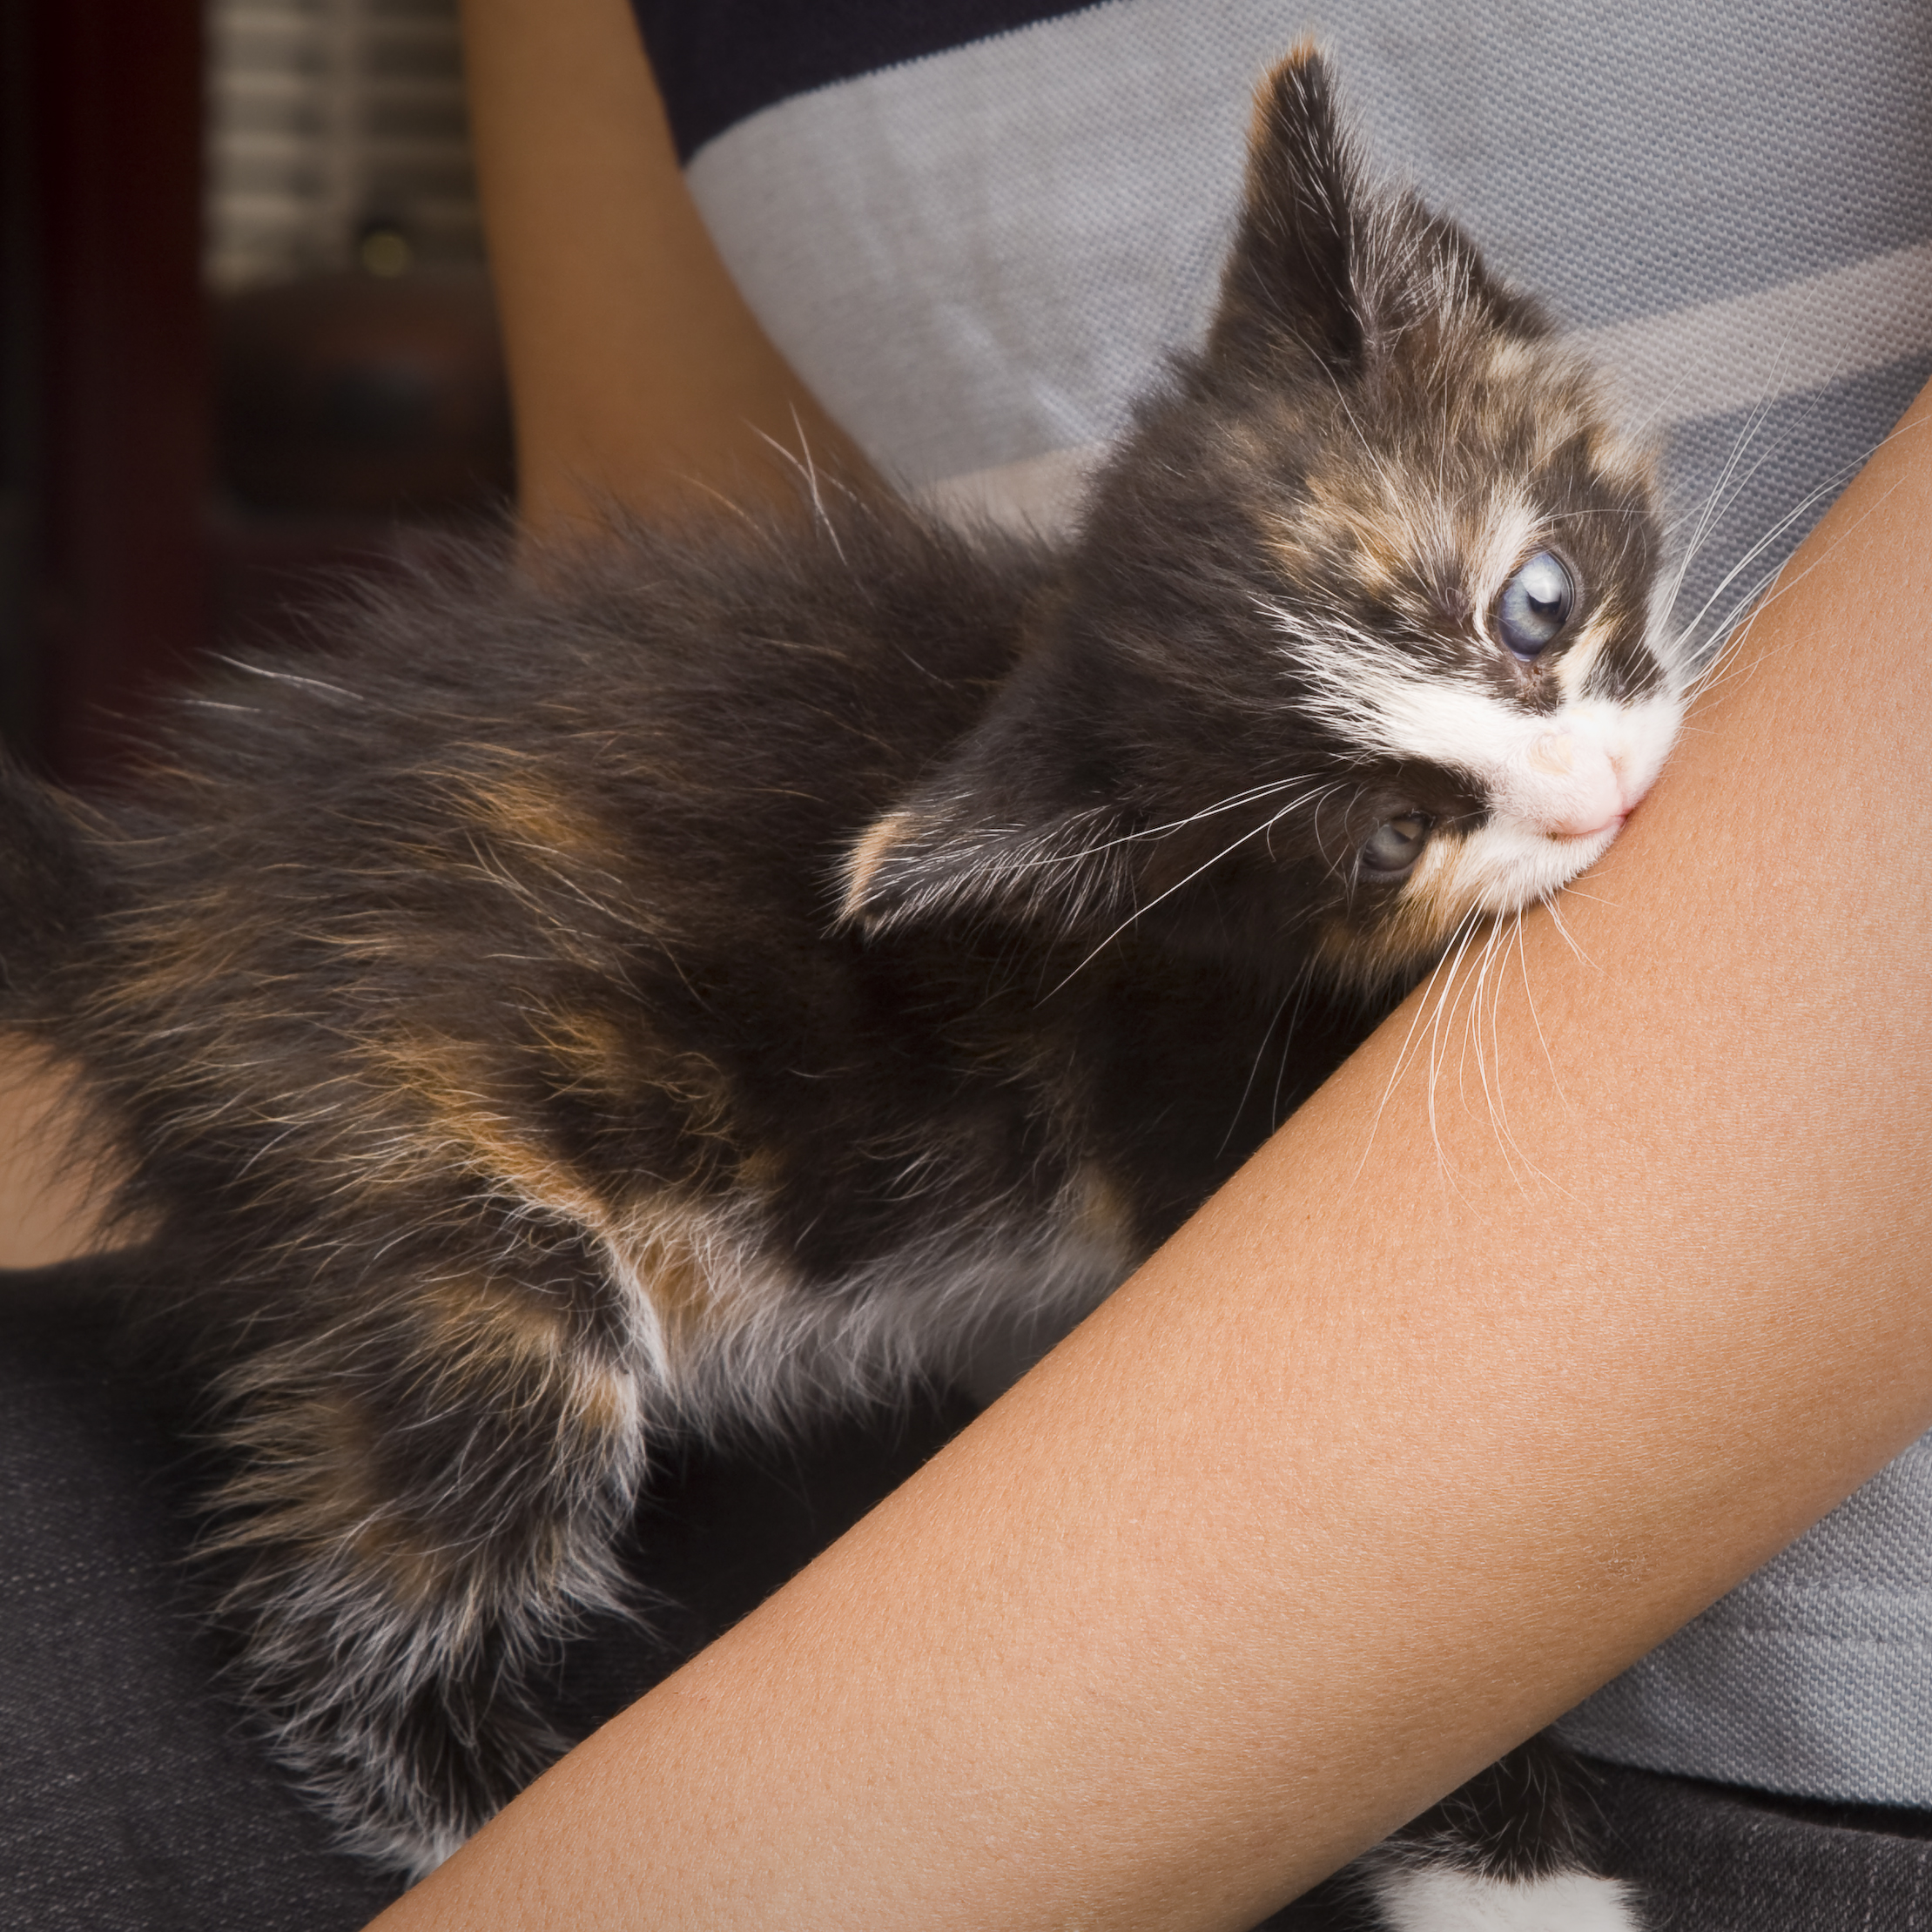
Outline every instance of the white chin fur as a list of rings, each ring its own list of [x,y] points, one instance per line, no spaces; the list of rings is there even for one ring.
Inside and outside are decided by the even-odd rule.
[[[1504,1882],[1447,1868],[1397,1868],[1377,1874],[1370,1886],[1388,1932],[1643,1932],[1627,1888],[1616,1882],[1572,1873],[1526,1883]]]
[[[1411,894],[1444,907],[1445,912],[1437,922],[1446,929],[1471,911],[1504,916],[1546,898],[1581,873],[1606,851],[1617,834],[1614,825],[1585,837],[1556,839],[1538,828],[1505,818],[1495,818],[1463,838],[1444,838],[1426,855],[1409,888]]]

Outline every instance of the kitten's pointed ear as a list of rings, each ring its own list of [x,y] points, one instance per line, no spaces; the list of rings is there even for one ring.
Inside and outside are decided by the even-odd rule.
[[[1238,232],[1223,278],[1220,306],[1209,337],[1208,356],[1251,360],[1292,341],[1337,372],[1356,367],[1363,354],[1366,328],[1356,280],[1356,242],[1363,195],[1358,163],[1338,125],[1328,67],[1310,44],[1303,43],[1272,71],[1258,91],[1251,131],[1244,204]]]
[[[990,771],[976,745],[871,825],[845,855],[839,922],[872,933],[959,918],[1048,926],[1059,934],[1071,934],[1100,919],[1114,924],[1133,908],[1131,843],[1119,812],[1113,806],[1051,804]]]

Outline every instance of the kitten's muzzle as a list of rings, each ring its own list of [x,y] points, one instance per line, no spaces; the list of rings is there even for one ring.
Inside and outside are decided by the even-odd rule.
[[[1649,775],[1632,769],[1629,758],[1584,730],[1553,729],[1536,737],[1505,780],[1497,804],[1499,809],[1555,838],[1583,838],[1617,830],[1649,787]]]

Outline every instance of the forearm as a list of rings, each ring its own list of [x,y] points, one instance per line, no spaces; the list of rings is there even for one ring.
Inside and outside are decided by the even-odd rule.
[[[606,501],[653,509],[711,491],[732,497],[796,494],[795,471],[772,444],[850,475],[864,463],[767,340],[724,270],[688,195],[626,0],[464,0],[464,36],[473,138],[511,380],[523,516],[539,530],[596,517]]]
[[[1754,1567],[1932,1422],[1925,927],[1932,861],[1910,816],[1932,749],[1932,414],[1925,401],[1806,546],[1733,672],[1698,714],[1672,769],[1587,887],[1538,917],[1491,963],[1479,1012],[1420,994],[1112,1302],[916,1479],[762,1610],[581,1749],[383,1922],[387,1926],[1240,1927],[1573,1703]]]

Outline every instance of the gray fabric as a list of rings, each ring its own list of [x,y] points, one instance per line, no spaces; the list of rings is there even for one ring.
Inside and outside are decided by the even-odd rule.
[[[1165,347],[1188,340],[1200,326],[1236,199],[1249,87],[1262,64],[1294,36],[1299,16],[1293,4],[1125,0],[792,99],[742,123],[700,151],[688,173],[695,195],[735,277],[778,343],[831,411],[885,468],[914,485],[1113,435]]]
[[[1932,1788],[1932,1436],[1923,1439],[1768,1565],[1564,1720],[1558,1731],[1575,1748],[1642,1766],[1779,1791],[1923,1807]]]
[[[1544,295],[1623,378],[1634,413],[1668,429],[1668,473],[1687,563],[1676,616],[1708,639],[1790,550],[1932,369],[1932,14],[1888,0],[1773,0],[1709,10],[1612,0],[1497,7],[1470,0],[1115,0],[1095,8],[785,101],[726,131],[693,158],[690,182],[732,272],[796,367],[885,470],[946,500],[1051,515],[1086,453],[1120,430],[1132,397],[1203,321],[1238,191],[1249,89],[1264,65],[1309,31],[1330,48],[1374,158],[1469,226],[1498,266]],[[1932,1580],[1920,1561],[1932,1523],[1932,1459],[1915,1454],[1785,1558],[1572,1718],[1571,1734],[1608,1758],[1824,1796],[1932,1804],[1925,1642],[1932,1632]]]
[[[1924,1814],[1821,1805],[1784,1805],[1760,1794],[1718,1787],[1601,1765],[1596,1798],[1602,1821],[1603,1870],[1638,1888],[1650,1932],[1932,1932],[1932,1818]]]
[[[1922,11],[1877,0],[1756,5],[1747,17],[1606,4],[1494,9],[1470,0],[1422,10],[1400,0],[1119,0],[780,104],[727,131],[694,158],[690,183],[730,268],[783,350],[876,460],[914,486],[1103,440],[1120,430],[1128,400],[1203,320],[1238,188],[1249,90],[1262,67],[1307,31],[1331,48],[1376,159],[1467,222],[1499,266],[1545,295],[1566,324],[1590,331],[1766,291],[1925,242],[1932,233],[1932,157],[1920,134],[1932,109],[1932,37]],[[1765,394],[1794,386],[1773,343],[1766,347]],[[1848,312],[1834,333],[1854,343],[1869,319]],[[1907,352],[1932,347],[1932,326],[1921,313]],[[1686,497],[1701,502],[1713,479],[1686,472]]]

